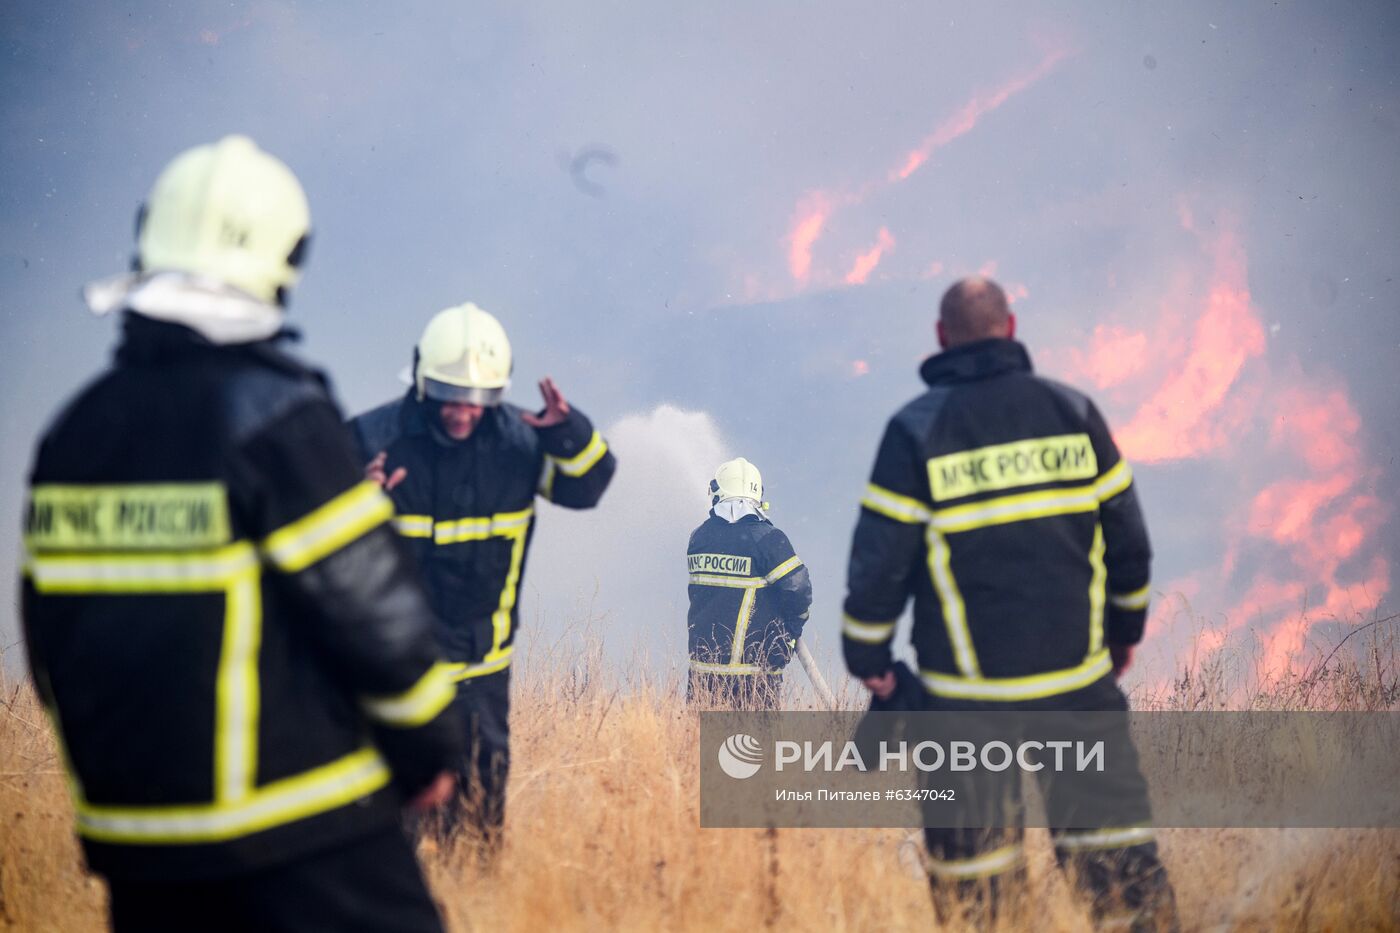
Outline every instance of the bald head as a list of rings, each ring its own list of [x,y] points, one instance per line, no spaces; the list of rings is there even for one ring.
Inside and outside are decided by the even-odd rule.
[[[939,340],[945,349],[989,338],[1010,338],[1014,332],[1014,322],[1005,293],[998,284],[979,275],[959,280],[946,291],[941,301],[938,328]]]

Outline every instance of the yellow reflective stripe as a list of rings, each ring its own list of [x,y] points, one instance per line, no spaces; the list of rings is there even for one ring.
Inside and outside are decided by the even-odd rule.
[[[452,681],[457,682],[498,672],[509,666],[513,652],[513,644],[501,650],[496,657],[489,661],[471,664],[461,663],[451,664],[449,672]]]
[[[769,584],[775,583],[788,574],[802,566],[802,561],[795,555],[777,566],[764,577],[765,582]]]
[[[1109,600],[1113,607],[1125,610],[1145,610],[1149,603],[1150,582],[1139,589],[1127,593],[1110,595]]]
[[[218,802],[235,802],[251,795],[256,773],[260,691],[257,666],[261,640],[262,615],[259,560],[251,542],[243,541],[214,551],[161,554],[92,554],[30,557],[25,568],[39,592],[50,594],[149,593],[222,592],[224,599],[222,638],[215,680],[214,777],[211,795]]]
[[[215,681],[216,706],[215,719],[215,776],[214,799],[219,802],[233,802],[247,798],[253,791],[257,765],[257,741],[259,729],[260,695],[258,668],[262,623],[260,575],[255,567],[242,573],[226,588],[222,644]]]
[[[483,661],[489,663],[497,661],[504,655],[508,658],[508,649],[503,647],[511,635],[512,613],[517,597],[517,589],[524,558],[526,539],[526,528],[523,524],[513,534],[511,561],[499,601],[497,610],[492,616],[493,630],[493,648],[484,656]]]
[[[587,473],[607,452],[607,445],[599,432],[595,430],[586,446],[577,454],[568,458],[560,458],[549,454],[547,458],[556,465],[559,472],[569,477],[574,478],[580,477]]]
[[[1092,486],[1010,495],[938,511],[933,514],[932,524],[943,533],[963,532],[980,528],[1038,518],[1097,510],[1099,501]]]
[[[1008,701],[1042,698],[1068,692],[1092,684],[1111,670],[1111,661],[1105,648],[1075,667],[1031,676],[1008,678],[965,678],[927,670],[921,671],[921,678],[926,690],[938,696],[961,699]]]
[[[43,593],[195,592],[224,590],[236,577],[259,565],[256,552],[250,542],[242,541],[226,547],[204,552],[32,555],[26,560],[25,571],[31,578],[37,590]]]
[[[1097,498],[1101,501],[1107,501],[1128,488],[1132,483],[1133,479],[1131,469],[1126,460],[1121,460],[1102,475],[1093,485]]]
[[[967,880],[987,877],[1003,873],[1018,867],[1022,860],[1023,850],[1020,843],[1013,843],[989,852],[965,859],[941,860],[926,855],[926,867],[929,874],[940,879],[955,880]]]
[[[344,805],[384,787],[390,781],[390,771],[375,749],[369,746],[326,765],[257,788],[239,801],[181,806],[119,807],[91,804],[81,799],[76,802],[78,834],[97,841],[151,845],[205,843],[235,838],[323,813]]]
[[[505,538],[511,542],[510,564],[499,595],[497,609],[492,613],[493,643],[480,662],[469,665],[460,665],[453,674],[453,680],[458,681],[503,670],[510,663],[511,647],[506,645],[511,635],[513,610],[517,601],[518,587],[524,561],[526,541],[534,511],[533,505],[520,510],[483,517],[471,517],[448,522],[438,522],[434,531],[434,543],[441,545],[493,538]]]
[[[748,589],[742,598],[736,619],[736,623],[731,653],[730,667],[742,664],[747,633],[756,602],[756,589]]]
[[[1060,481],[1093,479],[1099,471],[1090,436],[1082,433],[1024,439],[946,454],[926,461],[930,489],[934,502],[960,498],[979,493]]]
[[[467,517],[450,521],[440,521],[436,523],[433,533],[435,543],[440,545],[487,539],[493,537],[508,537],[526,529],[533,516],[533,505],[521,510],[480,517]]]
[[[1143,824],[1133,826],[1105,828],[1090,830],[1064,832],[1055,838],[1054,843],[1056,848],[1067,851],[1088,851],[1130,847],[1149,843],[1155,840],[1155,832],[1153,828]]]
[[[26,513],[25,546],[35,550],[69,551],[80,550],[118,551],[143,549],[182,550],[219,547],[231,539],[226,488],[218,482],[103,484],[39,484],[32,488]]]
[[[493,536],[491,532],[492,520],[488,517],[480,517],[436,522],[433,532],[434,542],[439,545],[458,543],[473,540],[484,540]]]
[[[1107,571],[1104,562],[1105,545],[1102,525],[1096,521],[1093,541],[1089,555],[1089,560],[1092,571],[1089,587],[1090,623],[1089,630],[1088,653],[1091,656],[1098,652],[1103,645],[1104,613]]]
[[[555,462],[547,456],[538,489],[538,492],[546,498],[552,501],[553,486],[556,474],[556,469]]]
[[[397,533],[404,537],[417,538],[431,538],[433,534],[433,520],[431,516],[413,514],[415,515],[396,515],[392,520],[393,527]]]
[[[453,677],[456,667],[443,661],[432,664],[412,687],[396,695],[362,697],[359,702],[370,717],[383,724],[400,727],[417,727],[429,722],[449,704],[456,693]]]
[[[877,513],[900,522],[912,524],[923,524],[929,520],[930,513],[927,506],[915,499],[897,493],[873,483],[867,485],[865,496],[861,501],[861,505]]]
[[[698,573],[691,573],[689,577],[689,583],[695,585],[751,589],[764,587],[768,582],[762,577],[740,577]]]
[[[944,533],[957,533],[990,526],[1059,515],[1095,511],[1100,503],[1106,501],[1126,489],[1132,482],[1131,470],[1125,461],[1121,461],[1091,485],[1047,490],[1004,496],[933,512],[932,522]]]
[[[873,644],[884,643],[892,637],[896,628],[897,620],[884,623],[861,622],[848,615],[844,615],[842,631],[845,636],[853,640]]]
[[[950,567],[950,546],[934,524],[929,524],[927,532],[928,554],[927,560],[933,584],[940,602],[944,623],[959,671],[967,678],[977,678],[982,676],[967,621],[965,604]]]
[[[758,665],[741,663],[733,664],[721,664],[704,662],[692,659],[689,666],[694,672],[725,675],[750,674],[760,673]]]
[[[376,483],[364,481],[320,506],[305,516],[273,532],[263,541],[262,548],[273,565],[284,572],[294,573],[304,569],[355,540],[392,517],[394,506]]]

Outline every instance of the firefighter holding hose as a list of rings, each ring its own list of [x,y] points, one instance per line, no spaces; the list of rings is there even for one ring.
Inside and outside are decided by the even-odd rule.
[[[687,697],[692,701],[743,708],[774,708],[778,705],[784,669],[796,649],[813,600],[810,575],[785,534],[768,519],[762,478],[756,466],[741,457],[720,465],[709,485],[711,508],[708,519],[691,534],[686,558],[689,577],[689,637],[690,673]]]

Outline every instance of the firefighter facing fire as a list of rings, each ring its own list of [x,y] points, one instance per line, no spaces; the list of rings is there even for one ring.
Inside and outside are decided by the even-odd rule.
[[[371,477],[388,491],[398,511],[393,526],[416,553],[437,618],[437,633],[453,665],[457,707],[466,721],[469,751],[459,770],[462,794],[445,812],[440,831],[444,836],[466,822],[479,832],[482,854],[489,857],[499,845],[509,764],[509,703],[510,669],[518,622],[518,602],[535,521],[534,504],[537,495],[565,508],[584,509],[597,505],[615,472],[615,459],[602,436],[548,377],[539,384],[545,407],[535,414],[504,402],[513,366],[510,342],[497,319],[472,303],[438,312],[427,325],[415,350],[411,387],[405,396],[357,417],[353,423]]]
[[[89,286],[85,296],[96,313],[122,312],[123,335],[112,366],[59,414],[42,441],[31,474],[22,600],[25,641],[35,685],[60,740],[88,865],[110,881],[109,909],[115,930],[439,930],[440,923],[398,819],[403,800],[425,809],[448,799],[461,743],[448,671],[433,641],[430,608],[390,523],[392,504],[377,486],[363,480],[360,460],[320,375],[280,351],[285,302],[305,252],[310,219],[302,188],[287,167],[241,136],[180,154],[161,174],[140,213],[136,273]]]
[[[767,519],[761,474],[753,464],[740,457],[720,465],[709,486],[712,507],[708,519],[691,534],[688,547],[690,676],[687,696],[693,701],[712,702],[727,706],[771,708],[777,705],[784,671],[808,617],[812,596],[810,576],[785,534]]]
[[[887,424],[864,498],[851,552],[842,641],[848,667],[881,700],[896,689],[890,643],[907,599],[914,598],[913,638],[928,710],[1127,710],[1117,682],[1142,635],[1148,602],[1150,547],[1131,472],[1092,401],[1073,389],[1034,375],[1026,348],[1014,340],[1015,322],[1002,289],[987,279],[958,281],[943,297],[937,329],[942,352],[927,359],[920,370],[929,390],[902,408]],[[1100,921],[1144,930],[1175,925],[1172,893],[1157,855],[1143,781],[1134,764],[1128,783],[1141,822],[1122,826],[1088,826],[1054,833],[1059,861],[1074,865]],[[1024,877],[1020,837],[973,829],[928,829],[928,867],[937,905],[990,897],[992,909],[1007,881]]]

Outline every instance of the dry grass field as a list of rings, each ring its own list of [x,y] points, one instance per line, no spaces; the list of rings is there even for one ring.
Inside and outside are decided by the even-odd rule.
[[[747,930],[763,927],[811,930],[935,929],[924,881],[916,875],[904,832],[885,830],[700,830],[698,823],[698,717],[680,702],[679,680],[613,673],[596,650],[575,652],[560,644],[527,657],[514,688],[515,757],[511,781],[507,846],[493,872],[483,873],[469,856],[470,845],[423,852],[433,886],[452,931],[571,929],[672,930]],[[1400,928],[1400,830],[1165,830],[1160,842],[1186,930],[1388,930]],[[0,929],[58,931],[101,929],[104,916],[104,885],[84,874],[70,828],[70,810],[51,735],[28,686],[4,684],[0,721]],[[1242,704],[1253,708],[1398,709],[1394,639],[1376,639],[1366,653],[1339,653],[1251,693]],[[997,925],[998,930],[1080,930],[1089,924],[1055,867],[1045,831],[1032,830],[1031,891]],[[1146,699],[1158,708],[1208,708],[1226,686],[1220,671],[1184,673],[1175,685]]]

